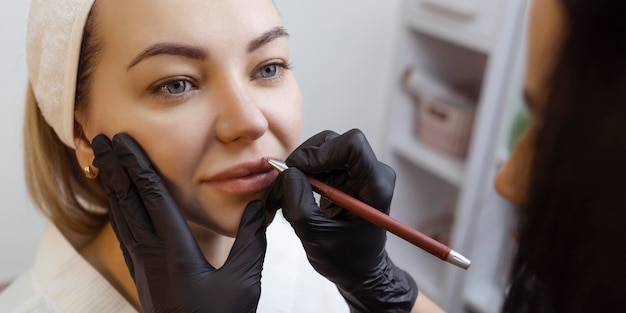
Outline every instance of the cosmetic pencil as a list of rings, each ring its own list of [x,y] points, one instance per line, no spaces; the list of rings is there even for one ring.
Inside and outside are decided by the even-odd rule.
[[[469,268],[471,261],[459,253],[447,246],[408,226],[388,215],[361,201],[347,194],[312,177],[307,175],[308,180],[312,186],[314,191],[330,200],[345,209],[392,233],[418,247],[436,257],[463,269]],[[285,163],[277,160],[266,158],[267,162],[278,171],[281,172],[289,168]]]

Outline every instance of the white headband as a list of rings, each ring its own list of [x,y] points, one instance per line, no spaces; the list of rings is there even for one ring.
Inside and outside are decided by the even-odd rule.
[[[83,30],[91,8],[95,0],[32,0],[29,15],[27,35],[27,60],[30,83],[40,109],[46,121],[54,130],[63,143],[70,147],[74,148],[73,132],[74,120],[74,107],[78,64]]]

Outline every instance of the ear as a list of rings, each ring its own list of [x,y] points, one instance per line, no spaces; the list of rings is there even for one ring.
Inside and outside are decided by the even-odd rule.
[[[93,166],[93,161],[95,157],[95,154],[92,148],[91,143],[85,136],[83,132],[80,132],[80,135],[74,137],[74,141],[76,157],[79,163],[79,167],[83,170],[86,166],[90,166],[90,171],[95,175],[99,174],[98,173],[98,169]]]

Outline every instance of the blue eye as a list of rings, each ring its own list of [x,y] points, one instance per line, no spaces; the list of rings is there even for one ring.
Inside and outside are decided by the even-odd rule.
[[[284,75],[284,70],[290,70],[291,66],[289,63],[282,60],[275,60],[277,61],[264,65],[256,69],[252,76],[252,79],[262,79],[270,82],[279,81]]]
[[[193,92],[198,89],[198,86],[193,78],[186,76],[180,76],[176,77],[170,77],[155,83],[148,88],[148,95],[156,97],[161,100],[172,101],[181,101],[192,95]]]
[[[265,66],[260,69],[260,73],[261,77],[266,78],[271,78],[276,76],[279,71],[279,68],[277,64],[271,64],[266,66]]]
[[[186,80],[179,79],[168,82],[167,82],[160,86],[160,91],[167,94],[177,95],[188,91],[193,87],[191,83]]]

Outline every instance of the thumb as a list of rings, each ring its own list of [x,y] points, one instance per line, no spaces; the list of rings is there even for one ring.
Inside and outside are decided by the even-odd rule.
[[[238,271],[243,271],[253,273],[258,273],[259,277],[262,269],[264,259],[267,245],[266,238],[266,211],[261,201],[251,201],[244,210],[235,242],[227,259],[222,269],[225,270],[232,269]]]
[[[298,231],[300,229],[307,229],[309,225],[309,221],[321,214],[320,209],[315,200],[312,188],[306,176],[298,168],[290,168],[279,175],[274,189],[275,197],[281,199],[284,218]]]

